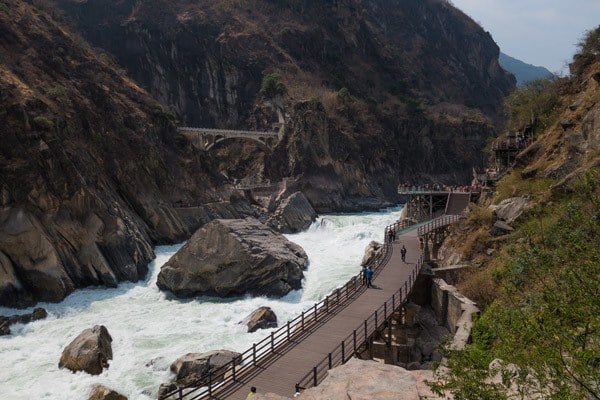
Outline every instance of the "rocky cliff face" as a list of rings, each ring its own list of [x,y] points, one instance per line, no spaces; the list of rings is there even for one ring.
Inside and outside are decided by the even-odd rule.
[[[298,174],[307,186],[330,198],[309,198],[318,211],[361,208],[365,198],[395,199],[395,185],[417,171],[424,177],[456,182],[470,176],[470,167],[485,162],[479,150],[493,131],[491,122],[498,119],[502,98],[514,84],[514,79],[498,66],[498,48],[486,32],[447,2],[436,0],[343,0],[328,2],[299,0],[277,1],[177,1],[155,0],[147,2],[102,0],[91,2],[59,0],[60,5],[92,44],[107,49],[138,83],[178,114],[182,124],[189,125],[270,129],[279,120],[276,111],[283,108],[286,119],[286,137],[273,154],[265,154],[252,145],[236,143],[220,146],[221,168],[237,178],[254,173],[273,179]],[[260,92],[263,74],[278,71],[287,94],[275,98]]]
[[[220,179],[210,175],[210,162],[196,153],[183,138],[176,134],[171,118],[153,99],[122,73],[104,56],[95,51],[53,18],[54,10],[34,7],[27,1],[5,0],[6,11],[0,12],[0,46],[3,55],[0,64],[0,215],[0,306],[24,306],[40,300],[58,302],[77,287],[92,285],[114,286],[121,280],[135,281],[145,276],[147,263],[153,258],[152,243],[180,241],[189,236],[200,220],[207,220],[225,209],[235,215],[234,207],[226,205],[208,210],[202,203],[218,203],[221,199],[209,189]],[[176,204],[198,204],[197,219],[180,217]]]

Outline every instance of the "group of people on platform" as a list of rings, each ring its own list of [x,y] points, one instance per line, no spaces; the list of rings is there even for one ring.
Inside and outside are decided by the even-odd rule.
[[[464,193],[473,192],[479,192],[483,189],[481,184],[467,185],[442,185],[438,184],[410,185],[407,183],[403,183],[398,186],[398,193],[425,192],[466,192]]]

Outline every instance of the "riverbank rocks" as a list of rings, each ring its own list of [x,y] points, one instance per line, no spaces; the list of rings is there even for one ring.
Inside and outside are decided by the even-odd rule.
[[[503,200],[499,205],[493,205],[489,206],[490,210],[492,211],[496,218],[504,221],[509,224],[513,223],[520,216],[527,205],[528,201],[527,197],[514,197]]]
[[[245,323],[247,326],[249,334],[260,329],[276,328],[278,326],[277,321],[277,316],[270,307],[261,307],[254,311],[241,322],[239,323]]]
[[[284,233],[296,233],[307,229],[317,217],[317,214],[306,197],[302,192],[295,192],[280,203],[273,215],[268,221],[268,225],[272,227],[279,232]]]
[[[371,241],[367,246],[365,249],[364,255],[361,262],[361,265],[366,265],[370,264],[381,251],[382,249],[382,244],[376,241]]]
[[[103,369],[109,367],[108,360],[112,360],[112,345],[111,347],[112,338],[105,327],[101,325],[97,325],[92,328],[85,330],[72,341],[63,351],[59,364],[59,368],[66,368],[74,372],[79,371],[84,371],[90,374],[95,375],[102,373]]]
[[[102,385],[94,385],[92,388],[89,399],[87,400],[128,400],[127,397],[113,390]]]
[[[4,316],[0,316],[0,336],[7,335],[11,333],[10,329],[10,325],[18,323],[25,324],[34,321],[46,318],[47,314],[46,310],[42,308],[35,308],[31,313],[19,315],[15,315],[8,317]]]
[[[301,247],[289,241],[282,235],[253,218],[225,220],[220,219],[212,221],[199,229],[181,249],[162,267],[157,280],[158,287],[162,290],[167,290],[182,298],[198,295],[233,296],[246,294],[276,296],[282,296],[293,290],[301,289],[302,272],[308,265],[307,255]]]
[[[235,359],[235,364],[239,365],[241,353],[225,350],[216,350],[203,353],[189,353],[179,358],[170,366],[170,370],[176,375],[176,382],[180,385],[188,385],[201,386],[207,384],[209,375],[225,365],[230,364]],[[219,373],[210,377],[213,383],[222,380],[225,373],[225,369]]]

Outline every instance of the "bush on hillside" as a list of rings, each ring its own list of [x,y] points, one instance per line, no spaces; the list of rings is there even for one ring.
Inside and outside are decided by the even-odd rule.
[[[538,128],[544,128],[550,125],[555,118],[556,108],[559,103],[559,95],[558,88],[553,79],[544,79],[528,82],[522,87],[517,88],[509,95],[505,101],[505,112],[507,116],[507,127],[510,131],[519,130],[524,123],[530,121],[535,118],[538,122]]]
[[[260,93],[267,99],[272,99],[276,97],[284,95],[287,91],[287,90],[282,80],[281,74],[278,72],[273,72],[264,74],[262,81]]]

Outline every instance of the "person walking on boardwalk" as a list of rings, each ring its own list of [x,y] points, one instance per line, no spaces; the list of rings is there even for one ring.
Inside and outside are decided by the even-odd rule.
[[[372,281],[373,271],[371,268],[371,266],[368,266],[366,272],[367,284],[367,288],[369,288],[373,285],[371,283]]]
[[[361,271],[362,285],[366,285],[367,283],[367,266],[363,264],[362,267]]]
[[[252,386],[249,393],[246,398],[247,400],[250,399],[254,398],[254,395],[255,397],[257,391],[256,387]]]
[[[407,250],[403,244],[400,253],[401,251],[401,258],[402,262],[405,262],[406,264],[406,256]]]

